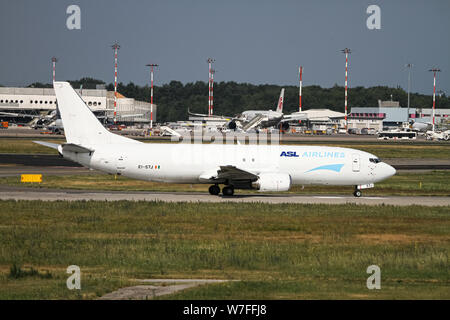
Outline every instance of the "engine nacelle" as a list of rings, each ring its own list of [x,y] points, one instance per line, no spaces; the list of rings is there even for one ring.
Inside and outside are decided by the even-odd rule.
[[[283,122],[279,124],[279,129],[282,130],[286,131],[288,130],[290,126],[288,122]]]
[[[237,125],[235,121],[232,121],[228,123],[228,128],[232,130],[235,130],[237,127]]]
[[[260,174],[258,180],[252,183],[252,187],[257,190],[261,192],[268,191],[288,191],[290,188],[292,182],[289,174],[281,173],[264,173]]]

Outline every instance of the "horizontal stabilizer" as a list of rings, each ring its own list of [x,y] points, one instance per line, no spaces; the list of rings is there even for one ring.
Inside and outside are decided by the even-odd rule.
[[[63,152],[66,151],[70,152],[83,153],[89,153],[94,151],[95,150],[91,149],[75,144],[69,143],[65,144],[63,144],[62,147]]]
[[[58,148],[59,144],[57,144],[41,141],[32,141],[37,144],[38,144],[51,148],[58,150]]]

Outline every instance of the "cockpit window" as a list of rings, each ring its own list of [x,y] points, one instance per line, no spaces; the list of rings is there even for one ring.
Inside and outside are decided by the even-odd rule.
[[[382,161],[378,158],[369,158],[369,161],[374,163],[378,163]]]

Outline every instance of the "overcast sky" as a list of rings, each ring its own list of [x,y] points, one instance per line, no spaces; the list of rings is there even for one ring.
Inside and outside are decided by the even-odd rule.
[[[131,81],[143,86],[149,79],[147,63],[157,63],[161,66],[155,71],[155,83],[160,85],[176,79],[185,83],[208,79],[207,57],[215,57],[216,81],[231,81],[261,84],[298,85],[298,65],[304,66],[304,85],[316,84],[325,87],[344,84],[345,56],[339,51],[348,46],[352,51],[349,60],[349,87],[382,85],[407,87],[407,72],[404,65],[409,62],[414,64],[412,75],[412,91],[431,94],[433,86],[432,74],[426,70],[437,65],[442,71],[438,77],[438,88],[450,95],[450,43],[447,38],[450,28],[450,0],[417,1],[335,0],[280,1],[242,0],[127,1],[1,0],[0,5],[1,58],[0,84],[11,86],[22,86],[36,81],[51,82],[51,56],[58,57],[57,80],[73,80],[87,76],[113,83],[113,51],[111,46],[116,40],[121,46],[119,53],[119,81],[126,83]],[[369,30],[366,25],[368,5],[377,4],[381,10],[381,30]],[[81,8],[81,30],[68,30],[66,9],[73,3]]]

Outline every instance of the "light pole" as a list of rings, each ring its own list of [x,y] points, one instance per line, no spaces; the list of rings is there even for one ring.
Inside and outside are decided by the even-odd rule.
[[[120,45],[116,42],[111,46],[114,50],[114,66],[115,70],[114,75],[114,124],[116,124],[116,117],[117,99],[117,75],[118,63],[117,65],[118,57],[118,50],[120,49]]]
[[[147,64],[146,66],[150,67],[151,83],[151,106],[150,123],[150,127],[152,130],[153,122],[153,75],[154,67],[158,67],[158,64]]]
[[[299,68],[299,112],[303,111],[302,110],[302,78],[303,68],[301,65]]]
[[[55,57],[52,57],[51,59],[53,67],[53,71],[52,73],[53,77],[51,78],[53,78],[53,82],[55,82],[56,70],[56,62],[59,60]]]
[[[208,116],[211,116],[212,114],[212,109],[211,111],[212,105],[212,97],[213,99],[212,92],[212,64],[215,60],[212,58],[208,58],[207,60],[209,67],[209,76],[208,85],[209,89],[208,106]]]
[[[345,125],[346,133],[348,133],[347,130],[348,130],[347,115],[347,107],[348,103],[347,99],[348,95],[347,96],[348,84],[348,56],[351,52],[352,51],[348,48],[346,48],[340,51],[345,54],[346,59],[345,70]]]
[[[410,94],[411,76],[411,69],[413,66],[413,64],[409,63],[404,66],[408,68],[408,94],[407,111],[407,121],[409,124],[410,114]]]
[[[434,79],[433,84],[433,101],[432,118],[433,118],[432,123],[432,130],[434,133],[435,129],[435,103],[436,85],[436,73],[441,71],[441,70],[437,68],[433,68],[428,71],[433,72],[434,77],[432,78]]]

